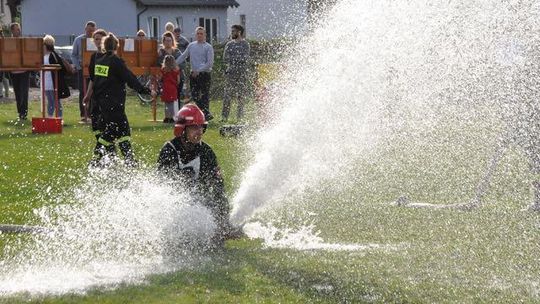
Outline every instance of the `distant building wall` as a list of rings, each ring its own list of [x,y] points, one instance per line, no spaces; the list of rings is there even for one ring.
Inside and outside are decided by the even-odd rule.
[[[241,5],[237,8],[229,8],[228,17],[228,28],[234,24],[243,24],[243,16],[245,16],[245,23],[247,38],[254,39],[270,39],[280,37],[291,37],[304,35],[308,28],[308,5],[307,0],[236,0]]]
[[[194,30],[199,24],[199,18],[216,19],[217,30],[216,35],[218,41],[223,41],[228,37],[227,20],[227,9],[218,7],[188,7],[149,7],[140,17],[140,28],[150,35],[152,31],[149,24],[149,18],[154,17],[159,17],[159,31],[156,36],[159,37],[163,34],[165,25],[169,21],[174,23],[176,26],[177,22],[183,29],[183,35],[191,41],[194,40]]]
[[[21,19],[23,34],[30,36],[41,36],[45,34],[50,34],[56,37],[56,45],[65,45],[70,43],[70,36],[75,36],[83,33],[86,21],[91,20],[96,22],[98,28],[103,28],[113,33],[118,36],[135,36],[137,25],[137,8],[134,0],[99,0],[85,1],[63,0],[23,0],[21,10]]]

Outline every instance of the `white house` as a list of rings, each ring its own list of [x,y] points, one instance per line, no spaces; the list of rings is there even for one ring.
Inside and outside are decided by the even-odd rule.
[[[229,9],[229,14],[228,27],[234,24],[239,24],[244,26],[246,30],[246,37],[250,39],[270,39],[282,37],[292,37],[304,35],[308,28],[308,12],[309,0],[237,0],[240,6]]]
[[[70,44],[73,38],[83,32],[86,21],[92,20],[97,23],[98,28],[103,28],[114,33],[119,37],[134,36],[139,29],[144,30],[150,37],[160,37],[164,30],[165,23],[172,22],[184,29],[184,35],[189,39],[193,39],[195,27],[201,25],[206,27],[209,39],[217,41],[223,41],[228,37],[227,16],[227,8],[238,6],[236,0],[91,0],[21,0],[21,19],[23,34],[31,36],[41,36],[45,34],[52,34],[56,39],[58,45]]]

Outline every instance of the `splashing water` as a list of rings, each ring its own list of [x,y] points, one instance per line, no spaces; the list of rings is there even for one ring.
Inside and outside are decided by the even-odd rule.
[[[205,260],[204,249],[208,247],[215,227],[212,217],[207,209],[199,206],[194,198],[150,174],[141,172],[132,173],[121,170],[117,172],[99,170],[89,175],[79,188],[65,198],[70,203],[44,207],[35,211],[41,225],[47,229],[48,233],[31,235],[30,240],[18,239],[7,246],[6,259],[0,262],[3,271],[0,275],[0,295],[28,292],[32,294],[60,294],[68,292],[85,292],[89,287],[141,282],[146,275],[173,271],[177,269],[196,266]]]
[[[404,246],[400,245],[360,244],[348,244],[330,243],[324,242],[322,238],[319,236],[320,232],[314,232],[314,225],[304,226],[297,229],[284,228],[278,228],[272,225],[264,225],[258,222],[249,223],[244,226],[244,231],[248,237],[263,240],[263,246],[270,248],[305,250],[347,251],[387,250],[396,250]]]
[[[425,170],[416,180],[422,179],[435,184],[444,184],[444,176],[452,173],[452,165],[438,160],[451,159],[449,152],[461,159],[469,159],[473,168],[487,148],[477,143],[493,144],[506,125],[515,135],[528,128],[515,126],[530,109],[530,103],[521,102],[538,94],[537,65],[540,25],[540,4],[535,1],[362,1],[344,0],[337,3],[313,33],[290,52],[290,57],[281,65],[286,69],[277,81],[270,102],[273,111],[272,124],[260,130],[250,144],[255,157],[244,174],[233,200],[232,218],[235,223],[245,223],[256,213],[288,200],[292,195],[301,198],[310,193],[324,190],[336,194],[353,185],[369,184],[361,164],[375,163],[383,157],[386,163],[377,168],[385,179],[392,179],[398,170],[416,170],[420,162]],[[472,192],[473,178],[456,189],[464,193]],[[475,137],[468,136],[470,130],[485,130]]]

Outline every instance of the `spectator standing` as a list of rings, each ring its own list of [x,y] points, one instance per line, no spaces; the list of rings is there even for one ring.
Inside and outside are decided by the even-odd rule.
[[[82,48],[82,40],[84,39],[91,38],[93,34],[96,29],[96,23],[93,21],[88,21],[85,26],[85,33],[78,36],[74,40],[72,52],[71,56],[74,67],[77,70],[78,74],[79,100],[79,106],[81,121],[83,123],[87,123],[87,115],[86,108],[83,102],[83,99],[85,95],[85,89],[89,83],[89,79],[85,80],[83,75]]]
[[[53,37],[49,35],[46,35],[43,40],[44,60],[44,65],[53,64],[57,64],[61,66],[61,68],[58,72],[58,78],[57,95],[55,91],[55,73],[48,71],[44,73],[44,90],[47,101],[47,107],[48,117],[53,117],[55,111],[56,103],[58,103],[58,117],[63,118],[63,107],[60,99],[66,98],[70,96],[70,91],[65,80],[65,76],[66,68],[59,54],[54,49],[55,41]]]
[[[185,61],[179,65],[180,69],[180,81],[178,87],[178,101],[179,109],[182,105],[182,101],[186,96],[184,88],[186,77],[186,69],[187,65]],[[176,40],[177,47],[181,52],[185,52],[186,49],[189,44],[187,38],[182,35],[182,30],[180,27],[176,27],[173,32]]]
[[[28,108],[29,81],[29,71],[11,71],[11,77],[17,106],[18,116],[19,121],[27,120]],[[21,28],[19,23],[13,23],[9,26],[13,37],[17,38],[22,36]]]
[[[141,28],[136,34],[136,39],[141,40],[147,39],[146,38],[146,34]]]
[[[176,63],[175,58],[171,55],[166,55],[164,58],[161,70],[161,76],[162,86],[161,99],[165,104],[165,117],[163,121],[165,123],[174,123],[174,115],[178,112],[177,101],[178,97],[177,93],[178,93],[177,89],[179,81],[180,75],[180,69]]]
[[[241,120],[244,115],[244,107],[246,96],[248,80],[248,68],[250,53],[250,45],[244,38],[244,28],[240,25],[233,25],[231,28],[231,36],[232,40],[225,45],[223,59],[226,66],[225,73],[225,84],[222,114],[222,121],[226,122],[228,119],[230,111],[232,98],[237,98],[238,102],[237,111],[237,120]]]
[[[177,63],[180,64],[184,62],[188,57],[190,58],[191,72],[190,78],[191,96],[199,108],[204,112],[206,122],[214,118],[210,112],[209,105],[209,95],[211,83],[211,73],[214,61],[214,51],[212,45],[206,42],[206,30],[202,27],[197,27],[195,31],[196,35],[196,41],[191,42],[179,58],[177,58]]]
[[[165,32],[170,32],[172,33],[175,27],[173,23],[171,22],[167,22],[165,25]]]
[[[162,66],[163,62],[164,59],[166,55],[172,55],[176,60],[181,54],[180,50],[176,47],[176,44],[174,36],[172,33],[167,31],[162,36],[162,44],[159,50],[158,51],[158,63],[157,61],[158,66]]]

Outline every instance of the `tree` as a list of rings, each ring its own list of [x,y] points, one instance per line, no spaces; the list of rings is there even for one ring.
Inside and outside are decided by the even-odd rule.
[[[7,4],[10,10],[11,20],[11,22],[16,22],[17,18],[17,13],[18,15],[17,8],[20,5],[22,0],[7,0]]]
[[[308,20],[310,24],[311,24],[327,11],[330,7],[336,3],[336,0],[308,0],[307,6],[308,10]]]

